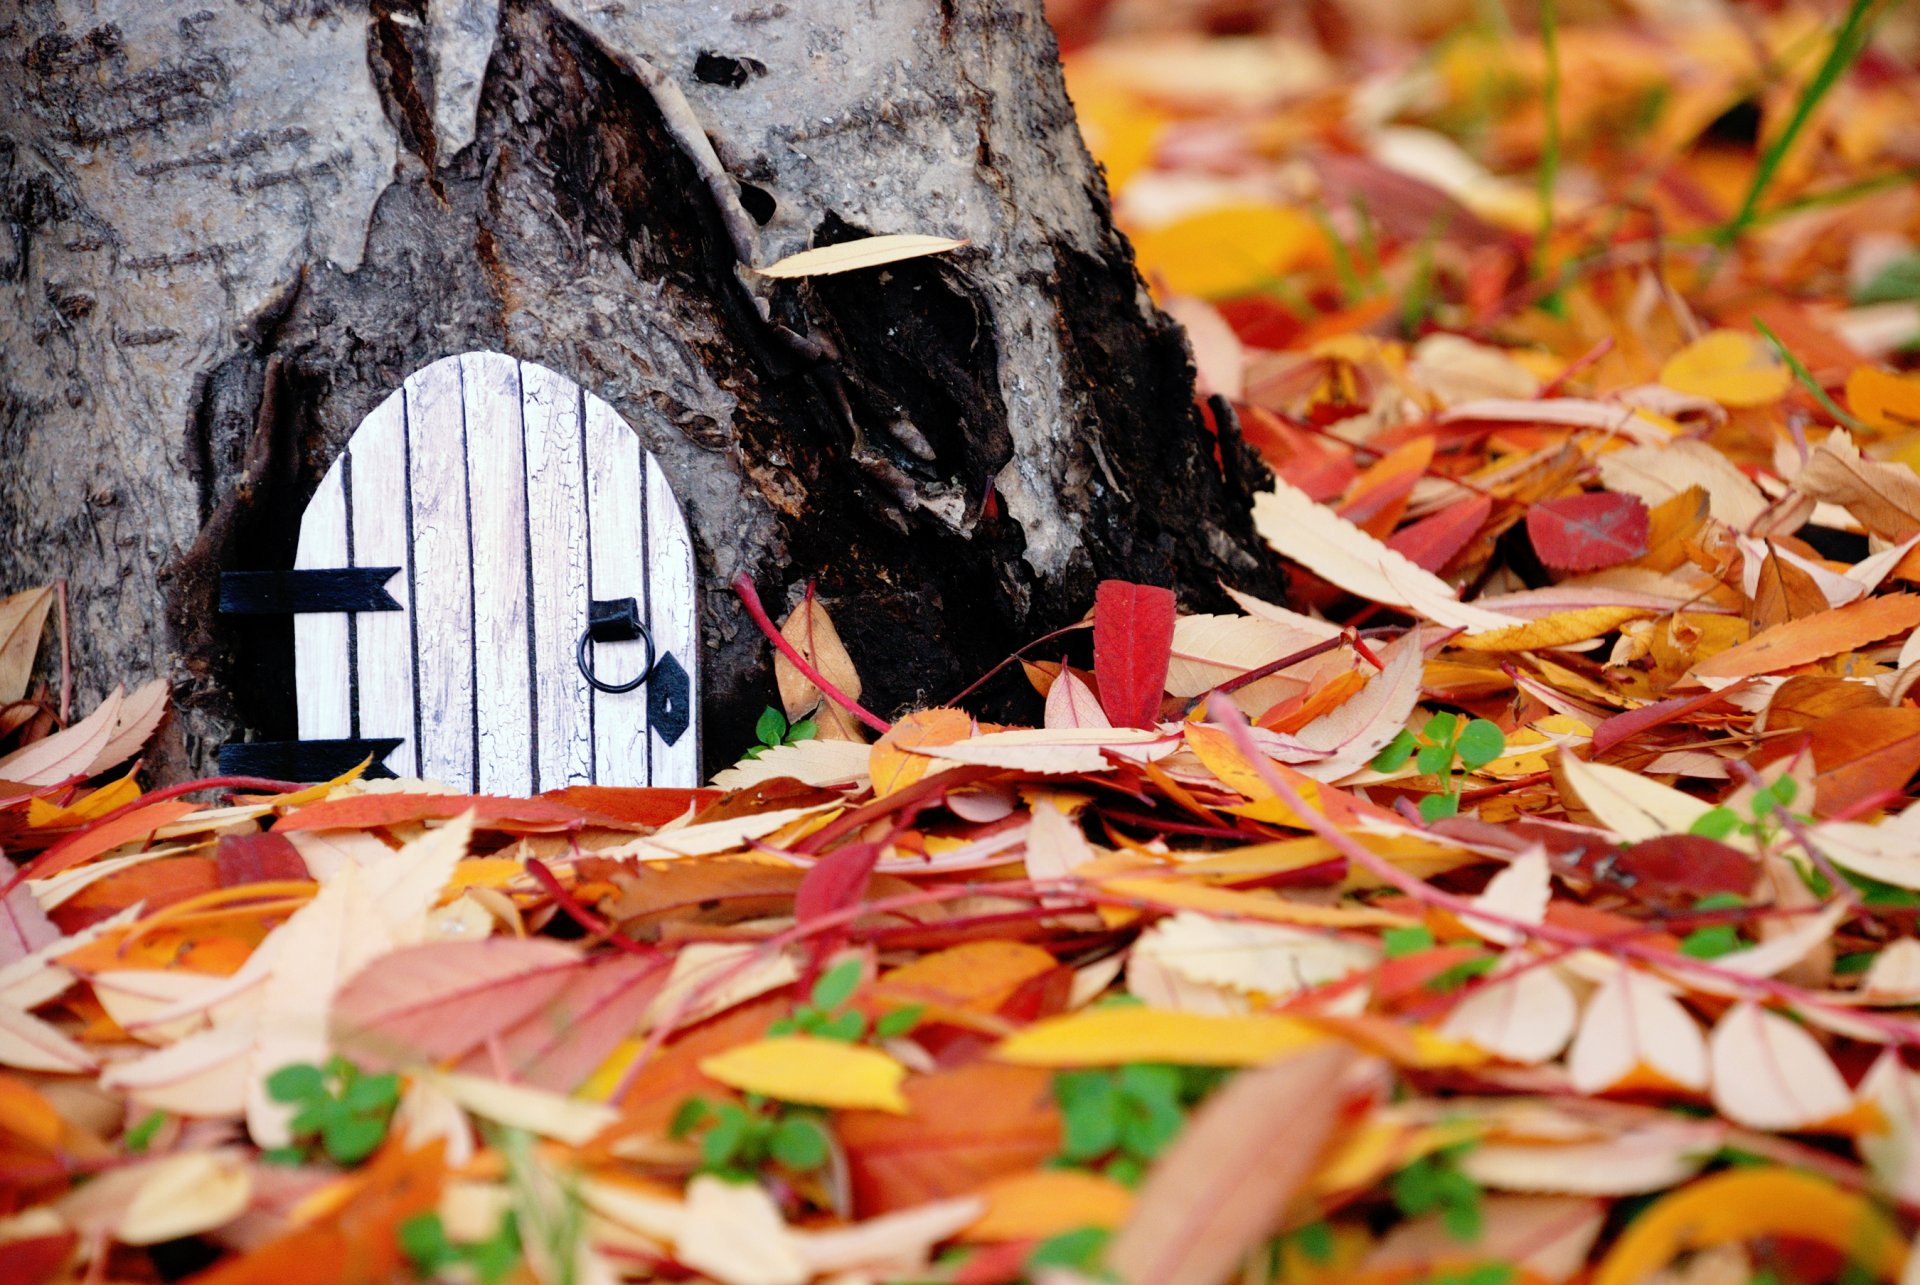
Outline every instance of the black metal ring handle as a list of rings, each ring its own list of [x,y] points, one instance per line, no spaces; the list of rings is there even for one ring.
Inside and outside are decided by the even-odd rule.
[[[644,624],[635,621],[640,640],[646,644],[646,663],[639,675],[624,684],[614,684],[603,680],[595,674],[588,656],[588,644],[595,641],[593,626],[589,626],[579,638],[576,649],[576,658],[579,669],[590,685],[600,691],[615,694],[629,692],[641,686],[651,676],[656,660],[654,643],[650,633]]]

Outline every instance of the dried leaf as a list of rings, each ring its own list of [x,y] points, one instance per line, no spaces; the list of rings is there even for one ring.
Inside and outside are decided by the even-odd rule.
[[[1317,503],[1304,492],[1282,481],[1271,491],[1254,496],[1255,529],[1270,546],[1341,589],[1377,603],[1404,608],[1419,607],[1419,612],[1443,626],[1479,630],[1499,629],[1517,622],[1502,614],[1460,603],[1453,587]]]
[[[117,729],[125,690],[117,687],[85,718],[64,729],[0,758],[0,780],[25,785],[50,785],[78,776],[90,775],[92,766],[112,740]]]
[[[704,1059],[699,1064],[701,1072],[732,1087],[788,1102],[838,1108],[861,1108],[904,1113],[908,1104],[900,1089],[906,1068],[886,1053],[864,1046],[806,1036],[785,1036],[759,1040]]]
[[[1095,674],[1102,706],[1112,726],[1150,729],[1159,723],[1159,710],[1171,656],[1175,611],[1175,596],[1167,589],[1115,580],[1101,581],[1096,594],[1094,634]]]
[[[1707,1045],[1697,1025],[1663,982],[1621,965],[1590,997],[1568,1058],[1568,1079],[1578,1092],[1592,1094],[1651,1082],[1699,1091],[1706,1089],[1709,1077]]]
[[[1094,729],[1109,728],[1113,726],[1091,688],[1070,669],[1063,668],[1049,690],[1046,698],[1043,726],[1050,729],[1087,728]]]
[[[859,674],[826,609],[810,588],[780,627],[782,636],[810,664],[850,699],[858,701],[862,690]],[[776,649],[774,663],[775,677],[787,719],[797,721],[818,707],[820,735],[830,739],[865,742],[851,713],[825,698],[824,693],[782,652]]]
[[[1561,753],[1557,764],[1572,791],[1595,818],[1625,841],[1634,843],[1667,835],[1687,833],[1696,820],[1710,810],[1710,805],[1641,775],[1611,765],[1587,762],[1569,753]]]
[[[1909,466],[1866,459],[1844,430],[1836,429],[1817,445],[1792,481],[1795,489],[1816,500],[1841,506],[1868,530],[1883,539],[1896,542],[1920,532],[1920,477]]]
[[[1805,1028],[1745,1000],[1731,1007],[1712,1031],[1709,1046],[1715,1106],[1730,1120],[1753,1128],[1784,1131],[1804,1128],[1844,1115],[1852,1105],[1852,1096],[1828,1054]]]
[[[1134,1191],[1111,1179],[1095,1174],[1065,1169],[1042,1169],[997,1179],[976,1191],[988,1206],[979,1220],[967,1228],[964,1239],[975,1241],[1039,1240],[1084,1227],[1117,1228],[1134,1207]]]
[[[1245,1257],[1280,1226],[1290,1203],[1333,1138],[1343,1109],[1343,1095],[1333,1088],[1352,1069],[1352,1054],[1335,1046],[1303,1051],[1271,1065],[1242,1073],[1200,1107],[1170,1149],[1148,1171],[1132,1216],[1116,1235],[1105,1258],[1108,1266],[1129,1285],[1160,1285],[1163,1281],[1213,1285],[1231,1279]]]
[[[1660,371],[1660,382],[1670,388],[1714,400],[1724,406],[1747,407],[1771,405],[1785,395],[1792,382],[1792,374],[1778,359],[1770,347],[1754,334],[1720,328],[1702,336],[1667,361]]]
[[[1636,1285],[1681,1253],[1765,1237],[1791,1237],[1829,1246],[1844,1259],[1884,1279],[1898,1275],[1908,1249],[1899,1233],[1865,1196],[1842,1190],[1818,1175],[1783,1168],[1763,1167],[1733,1169],[1704,1178],[1668,1195],[1637,1215],[1615,1242],[1594,1276],[1594,1285]]]
[[[1695,678],[1719,679],[1748,677],[1800,666],[1863,647],[1920,625],[1920,595],[1895,594],[1862,601],[1773,627],[1692,667]]]
[[[1036,1022],[1004,1040],[993,1050],[995,1058],[1018,1065],[1059,1067],[1121,1065],[1131,1062],[1159,1062],[1206,1066],[1256,1066],[1327,1041],[1308,1024],[1289,1017],[1263,1015],[1214,1016],[1130,1007],[1103,1007]]]
[[[54,586],[49,585],[34,589],[23,590],[0,600],[0,705],[20,700],[26,694],[47,616],[53,604],[55,591]]]
[[[966,245],[968,241],[913,234],[886,234],[873,236],[804,251],[789,255],[764,268],[755,269],[760,275],[775,278],[796,278],[837,273],[879,266],[908,259],[948,252]]]
[[[1536,504],[1527,510],[1526,522],[1531,543],[1544,564],[1557,570],[1594,571],[1636,559],[1647,552],[1650,528],[1648,507],[1638,496],[1602,491],[1584,493]]]

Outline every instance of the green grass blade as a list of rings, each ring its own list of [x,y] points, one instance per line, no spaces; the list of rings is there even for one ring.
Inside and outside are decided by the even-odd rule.
[[[1870,431],[1866,425],[1839,406],[1804,366],[1772,331],[1756,316],[1751,319],[1762,336],[1768,340],[1796,378],[1837,422],[1855,432]]]

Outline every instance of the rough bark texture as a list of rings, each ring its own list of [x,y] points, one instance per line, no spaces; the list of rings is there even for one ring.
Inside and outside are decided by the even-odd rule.
[[[583,0],[318,0],[0,0],[0,528],[8,550],[0,589],[67,576],[74,586],[76,663],[83,698],[120,679],[172,671],[179,705],[164,770],[186,773],[237,732],[292,736],[287,623],[219,618],[211,607],[219,570],[289,565],[302,503],[359,419],[413,370],[448,352],[493,347],[564,370],[617,406],[660,458],[687,509],[701,565],[710,760],[731,758],[771,690],[764,650],[727,586],[749,571],[775,610],[814,577],[881,710],[945,698],[1023,640],[1081,616],[1101,575],[1173,584],[1190,607],[1216,601],[1220,581],[1277,596],[1280,574],[1251,531],[1245,500],[1259,470],[1235,438],[1217,444],[1194,409],[1185,343],[1148,301],[1077,132],[1037,0],[762,0],[734,5]],[[884,231],[968,237],[963,251],[858,274],[777,285],[740,270],[816,244]]]

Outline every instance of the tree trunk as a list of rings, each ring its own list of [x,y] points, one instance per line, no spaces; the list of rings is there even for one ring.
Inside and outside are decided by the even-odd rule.
[[[814,579],[882,711],[946,698],[1018,644],[1081,615],[1105,575],[1172,585],[1191,608],[1217,601],[1221,582],[1277,596],[1281,573],[1252,533],[1246,502],[1262,471],[1230,429],[1216,439],[1195,409],[1185,342],[1147,298],[1078,134],[1037,0],[751,0],[737,5],[576,0],[87,0],[0,0],[0,273],[9,303],[0,312],[0,513],[7,589],[64,576],[72,582],[80,694],[156,672],[173,673],[178,707],[161,770],[180,776],[240,732],[292,736],[289,625],[214,614],[218,571],[289,566],[301,506],[356,423],[411,371],[448,352],[492,347],[560,369],[611,402],[640,432],[680,495],[699,549],[709,761],[731,759],[772,690],[765,648],[728,589],[736,573],[752,574],[775,612]],[[814,244],[892,231],[968,238],[956,254],[779,285],[744,271]]]

